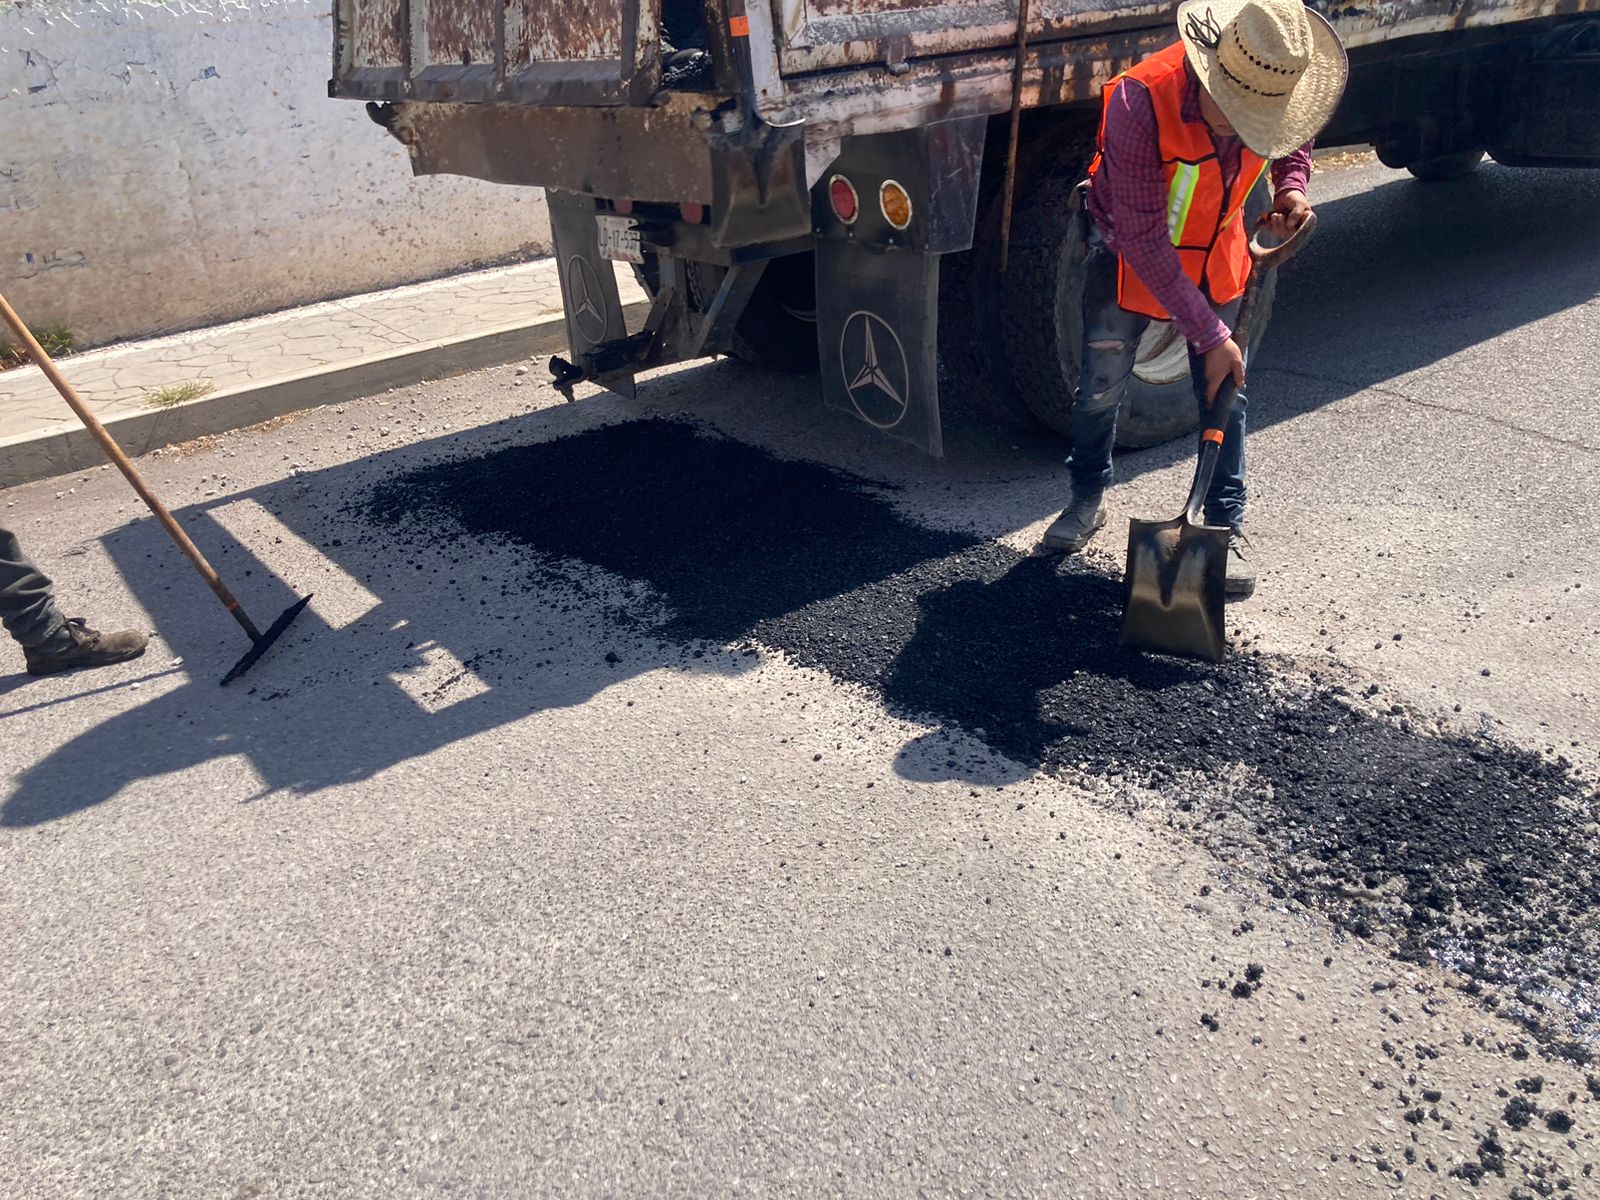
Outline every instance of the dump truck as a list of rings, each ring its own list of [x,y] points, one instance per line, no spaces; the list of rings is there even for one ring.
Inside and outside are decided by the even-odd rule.
[[[1031,421],[1066,434],[1080,355],[1083,245],[1071,211],[1094,147],[1102,86],[1117,73],[1176,39],[1175,5],[1134,0],[335,0],[332,97],[366,101],[368,114],[404,146],[416,175],[451,174],[546,189],[571,353],[551,362],[558,387],[588,381],[631,395],[639,372],[700,357],[728,354],[777,371],[816,373],[822,400],[885,434],[942,454],[941,394],[994,421]],[[1342,36],[1352,62],[1349,87],[1319,145],[1376,147],[1378,158],[1427,182],[1467,174],[1487,155],[1511,167],[1600,166],[1600,0],[1313,0]],[[1184,342],[1171,323],[1154,323],[1144,337],[1119,429],[1122,445],[1153,445],[1196,427]],[[615,263],[630,263],[651,298],[646,315],[623,311]],[[1267,281],[1256,329],[1265,329],[1274,281]]]

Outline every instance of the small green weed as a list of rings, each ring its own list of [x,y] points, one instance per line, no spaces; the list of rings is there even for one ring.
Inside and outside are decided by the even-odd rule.
[[[64,324],[59,323],[45,328],[29,328],[47,354],[55,359],[73,353],[75,344],[74,333]],[[23,348],[15,345],[4,338],[0,338],[0,371],[24,365],[29,361],[28,352]]]
[[[179,384],[166,386],[146,393],[144,400],[147,405],[154,408],[170,408],[200,398],[214,390],[214,384],[204,380],[196,380]]]

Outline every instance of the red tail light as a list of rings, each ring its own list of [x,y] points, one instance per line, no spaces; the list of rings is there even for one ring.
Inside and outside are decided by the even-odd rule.
[[[840,221],[848,225],[854,223],[859,213],[859,202],[857,192],[848,179],[841,175],[833,175],[829,182],[829,195],[831,207]]]

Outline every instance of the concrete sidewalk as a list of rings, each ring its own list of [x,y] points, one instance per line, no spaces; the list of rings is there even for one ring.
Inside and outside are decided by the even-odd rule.
[[[547,259],[329,302],[168,337],[120,344],[59,359],[63,374],[132,456],[161,446],[260,422],[290,412],[563,349],[566,337],[555,261]],[[0,372],[0,488],[102,463],[99,448],[36,366]],[[644,296],[628,270],[617,271],[624,304],[642,303]]]

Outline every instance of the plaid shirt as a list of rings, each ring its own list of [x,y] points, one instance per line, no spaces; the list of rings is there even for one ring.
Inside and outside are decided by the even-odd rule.
[[[1201,289],[1185,275],[1167,226],[1166,183],[1160,155],[1156,115],[1146,86],[1126,79],[1112,92],[1105,114],[1102,164],[1089,193],[1088,209],[1106,242],[1167,310],[1192,347],[1201,354],[1222,343],[1231,333],[1216,316]],[[1271,165],[1274,194],[1287,190],[1307,191],[1311,167],[1312,142]],[[1238,173],[1242,146],[1239,139],[1212,134],[1225,185],[1231,185]],[[1180,113],[1186,122],[1203,123],[1199,80],[1185,63],[1187,85]]]

